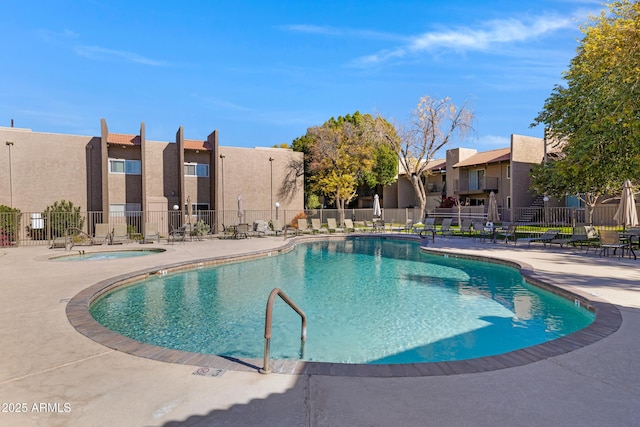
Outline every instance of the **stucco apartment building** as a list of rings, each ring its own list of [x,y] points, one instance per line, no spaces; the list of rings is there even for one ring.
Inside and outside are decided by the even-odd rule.
[[[71,201],[84,212],[102,212],[102,222],[108,222],[108,218],[133,212],[143,216],[153,213],[186,212],[188,201],[194,211],[216,211],[220,213],[210,227],[218,229],[225,220],[228,224],[237,223],[238,197],[242,196],[242,209],[254,211],[263,210],[267,221],[277,203],[282,211],[302,211],[304,203],[303,178],[295,169],[302,164],[302,153],[280,148],[242,148],[219,146],[218,132],[214,131],[203,140],[185,139],[183,126],[177,130],[174,141],[147,141],[144,122],[136,134],[110,133],[105,119],[100,119],[100,136],[83,136],[34,132],[28,129],[0,127],[0,204],[19,209],[23,212],[41,212],[55,201],[64,200]],[[156,215],[153,220],[159,218],[161,233],[166,232],[169,224]],[[150,217],[140,221],[151,221]]]
[[[431,161],[428,167],[430,174],[425,179],[425,187],[427,191],[427,209],[433,210],[439,206],[443,197],[455,198],[471,206],[487,206],[490,192],[495,193],[503,220],[512,221],[515,208],[529,207],[538,196],[530,191],[530,171],[534,165],[542,163],[545,156],[545,139],[512,134],[510,147],[481,152],[468,148],[447,149],[446,158]],[[416,200],[410,182],[403,178],[401,171],[397,183],[384,188],[383,208],[404,208],[416,206]]]

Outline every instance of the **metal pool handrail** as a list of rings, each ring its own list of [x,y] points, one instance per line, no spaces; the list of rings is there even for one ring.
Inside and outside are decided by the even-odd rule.
[[[263,368],[258,371],[261,373],[266,374],[271,372],[269,364],[270,346],[270,341],[272,333],[272,318],[273,306],[276,295],[280,296],[282,300],[286,302],[290,307],[300,315],[302,320],[301,343],[301,350],[304,350],[304,343],[306,340],[306,316],[302,310],[279,288],[274,288],[271,292],[268,299],[266,309],[265,327],[264,362]]]

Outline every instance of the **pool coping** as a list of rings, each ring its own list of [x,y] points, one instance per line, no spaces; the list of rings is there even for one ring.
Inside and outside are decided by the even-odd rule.
[[[352,233],[348,235],[299,236],[285,240],[285,244],[279,248],[248,252],[244,254],[199,259],[140,270],[106,279],[84,289],[70,299],[66,306],[66,314],[70,323],[77,331],[96,342],[109,348],[132,355],[163,362],[224,370],[259,372],[263,363],[262,359],[228,357],[169,349],[144,343],[131,339],[112,331],[98,323],[89,313],[89,307],[97,299],[111,290],[134,283],[154,275],[164,275],[175,272],[278,255],[291,251],[299,243],[321,240],[344,240],[356,238],[389,238],[424,242],[420,250],[432,254],[478,260],[508,265],[518,268],[527,282],[566,298],[594,312],[596,317],[589,326],[571,334],[552,341],[497,355],[457,361],[416,363],[408,364],[351,364],[275,359],[270,360],[270,372],[295,375],[319,375],[365,377],[417,377],[468,374],[493,371],[526,365],[571,352],[594,343],[614,333],[621,325],[622,315],[616,306],[592,295],[585,295],[570,291],[535,271],[532,267],[524,263],[489,257],[428,248],[428,242],[417,237],[398,234],[366,234]]]

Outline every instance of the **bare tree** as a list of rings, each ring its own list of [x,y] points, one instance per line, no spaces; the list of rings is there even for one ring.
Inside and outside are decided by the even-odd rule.
[[[430,174],[428,167],[430,161],[434,160],[438,152],[454,140],[463,140],[473,128],[474,115],[466,101],[459,109],[454,105],[448,97],[440,100],[425,96],[420,99],[416,108],[412,113],[409,125],[405,126],[397,126],[400,138],[396,148],[398,155],[401,172],[405,172],[404,176],[410,181],[422,212],[426,216],[426,205],[427,201],[423,178]]]

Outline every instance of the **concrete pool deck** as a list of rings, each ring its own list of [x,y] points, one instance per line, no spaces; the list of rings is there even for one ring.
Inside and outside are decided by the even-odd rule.
[[[427,246],[432,249],[511,260],[529,265],[537,275],[570,291],[614,304],[623,316],[619,329],[603,339],[571,352],[517,367],[479,373],[442,376],[381,378],[314,375],[259,374],[251,371],[231,370],[198,372],[198,366],[161,362],[112,350],[82,335],[69,322],[66,312],[67,302],[81,291],[101,281],[143,269],[213,257],[245,253],[257,250],[276,249],[286,242],[281,238],[255,238],[244,240],[218,240],[169,245],[124,245],[126,249],[164,248],[164,253],[125,259],[79,262],[52,261],[48,258],[65,252],[41,247],[0,248],[0,301],[2,317],[0,379],[0,425],[83,426],[211,425],[256,426],[426,426],[549,426],[640,426],[640,260],[604,258],[575,249],[529,247],[475,242],[467,238],[438,238]],[[111,249],[105,246],[78,249],[87,251]]]

